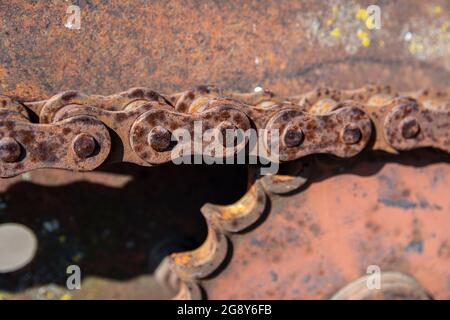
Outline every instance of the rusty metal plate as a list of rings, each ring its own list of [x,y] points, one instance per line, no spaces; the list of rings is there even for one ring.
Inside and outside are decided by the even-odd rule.
[[[418,86],[446,88],[450,83],[449,70],[448,36],[449,4],[446,0],[422,1],[321,1],[267,1],[263,2],[233,1],[122,1],[80,0],[81,26],[79,30],[64,27],[70,17],[66,10],[71,3],[63,1],[33,1],[7,0],[0,3],[0,86],[3,93],[33,100],[46,98],[57,92],[74,89],[106,95],[135,86],[145,86],[164,93],[178,92],[205,82],[247,93],[257,86],[266,87],[282,95],[303,92],[319,85],[326,85],[344,88],[357,88],[369,82],[376,82],[395,85],[402,90],[415,90]],[[358,10],[374,3],[381,7],[382,25],[381,30],[367,30]]]
[[[106,95],[137,86],[148,87],[167,95],[206,83],[241,92],[250,92],[256,87],[268,88],[282,96],[303,93],[318,86],[358,88],[371,82],[393,85],[400,90],[415,90],[420,87],[446,89],[450,86],[449,21],[450,8],[447,1],[276,1],[261,2],[235,1],[77,1],[81,11],[81,30],[67,29],[69,3],[64,1],[29,1],[8,0],[0,2],[0,93],[30,101],[46,99],[58,92],[70,90]],[[245,234],[232,234],[233,254],[226,268],[214,278],[202,281],[209,298],[329,298],[350,282],[364,275],[368,264],[379,264],[383,270],[409,273],[435,298],[448,298],[448,220],[445,215],[450,209],[447,197],[449,159],[433,153],[408,153],[400,157],[372,156],[345,172],[343,161],[337,167],[319,166],[310,185],[297,194],[292,191],[306,180],[279,175],[277,183],[261,181],[265,188],[273,190],[269,203],[272,209],[262,222]],[[11,277],[0,276],[0,288],[23,298],[67,298],[64,292],[46,289],[49,282],[63,283],[60,267],[79,259],[78,250],[81,246],[87,253],[84,262],[89,270],[85,289],[75,298],[156,298],[159,289],[139,277],[152,271],[145,268],[148,246],[153,249],[166,232],[188,234],[199,245],[206,236],[200,208],[206,200],[224,205],[231,203],[244,193],[244,187],[237,188],[226,169],[216,178],[212,178],[215,171],[179,171],[165,167],[142,169],[117,168],[109,172],[74,174],[43,170],[0,181],[0,222],[20,221],[35,227],[50,244],[39,249],[38,259],[32,265]],[[101,238],[108,208],[117,214],[109,226],[116,238],[126,241],[132,233],[140,244],[131,248]],[[370,4],[380,5],[382,12],[382,29],[366,30],[362,10]],[[61,230],[70,234],[44,234],[43,223],[55,217],[62,220]],[[215,206],[209,209],[222,228],[238,231],[242,225],[234,226],[224,217],[217,218]],[[138,212],[130,229],[122,228],[131,211]],[[46,264],[55,252],[64,252],[54,265]],[[117,284],[117,269],[128,281]],[[161,206],[147,205],[148,197],[158,202]],[[317,105],[318,113],[327,108],[327,102]],[[186,181],[195,181],[194,187],[182,188]],[[98,274],[109,279],[89,282]],[[96,242],[100,236],[100,244],[108,244],[108,253]],[[230,216],[241,214],[227,206]],[[181,109],[188,97],[183,97],[177,107]],[[171,180],[163,188],[156,182]],[[291,196],[274,196],[287,190]],[[118,174],[117,170],[130,175],[127,179]],[[297,187],[283,185],[287,181],[293,182]],[[40,185],[61,187],[48,190]],[[234,178],[246,176],[239,170]],[[191,190],[203,190],[197,197]],[[52,268],[58,268],[56,281]],[[105,197],[99,203],[97,194]]]
[[[450,256],[449,246],[450,240],[448,232],[450,207],[448,196],[450,174],[449,159],[432,153],[417,153],[394,158],[381,154],[367,156],[363,161],[347,166],[323,158],[316,168],[308,185],[295,195],[283,196],[272,195],[270,212],[262,224],[244,235],[231,235],[233,255],[228,264],[216,278],[200,282],[211,299],[328,299],[349,283],[367,274],[367,268],[374,264],[384,272],[396,271],[412,276],[434,299],[449,299]]]

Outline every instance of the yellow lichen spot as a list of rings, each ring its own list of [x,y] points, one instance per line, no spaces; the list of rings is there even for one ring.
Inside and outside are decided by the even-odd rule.
[[[58,237],[58,239],[60,243],[64,243],[66,240],[66,236],[62,235]]]
[[[367,21],[366,20],[368,16],[368,14],[367,10],[366,10],[362,8],[358,8],[357,12],[356,13],[356,19],[363,21]]]
[[[433,12],[434,14],[438,14],[442,13],[443,10],[441,6],[438,5],[433,7]]]
[[[366,38],[362,40],[362,45],[365,47],[369,47],[370,45],[370,39],[368,38]]]
[[[338,10],[338,6],[336,5],[335,4],[332,8],[333,15],[334,14],[336,14]]]
[[[409,45],[409,51],[413,54],[414,54],[418,53],[422,51],[424,47],[423,44],[420,43],[415,41],[412,41]]]
[[[334,20],[335,19],[331,18],[326,21],[326,25],[329,26],[332,24],[333,24]]]
[[[0,294],[0,300],[6,300],[5,296],[2,294]]]
[[[71,295],[70,295],[66,293],[64,294],[60,297],[60,300],[70,300],[72,299]]]
[[[360,39],[361,43],[364,47],[366,47],[370,46],[370,37],[368,33],[360,29],[357,32],[357,37]]]
[[[379,40],[379,47],[383,48],[385,46],[385,42],[383,40]]]
[[[370,18],[366,19],[365,24],[368,29],[371,30],[375,29],[375,21],[374,17],[368,17]]]
[[[415,54],[417,50],[416,46],[416,42],[411,42],[409,45],[408,50],[409,48],[410,53]]]
[[[441,32],[445,32],[449,29],[450,23],[449,21],[446,21],[441,25],[440,30]]]
[[[341,34],[340,29],[337,27],[333,29],[330,33],[331,36],[335,38],[340,38]]]

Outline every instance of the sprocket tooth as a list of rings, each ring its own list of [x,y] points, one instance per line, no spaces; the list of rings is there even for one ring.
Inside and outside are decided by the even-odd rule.
[[[301,159],[296,161],[284,164],[284,167],[280,168],[279,174],[267,175],[260,178],[261,183],[266,193],[271,194],[275,194],[279,195],[288,194],[297,190],[298,190],[308,182],[311,172],[311,166],[308,160]]]
[[[271,176],[266,176],[261,179],[261,183],[263,184],[264,188],[268,193],[277,194],[281,195],[282,194],[286,194],[297,190],[306,183],[308,179],[304,177],[300,176],[280,175],[273,175]]]
[[[263,214],[266,208],[267,197],[264,189],[259,181],[256,181],[243,197],[236,202],[230,205],[220,205],[206,204],[202,207],[201,211],[206,220],[208,228],[207,238],[199,248],[189,251],[177,253],[173,253],[169,258],[169,268],[182,280],[179,293],[177,294],[176,298],[196,299],[200,295],[194,292],[196,289],[192,284],[211,275],[218,270],[224,261],[229,251],[229,242],[227,234],[240,232],[252,226]]]
[[[176,296],[171,299],[173,300],[201,300],[202,298],[202,293],[200,288],[199,285],[194,282],[181,282],[179,291],[176,295]]]
[[[264,190],[258,181],[256,182],[244,196],[234,204],[228,205],[216,205],[207,203],[201,208],[202,214],[206,217],[208,221],[212,222],[217,225],[225,232],[239,232],[245,230],[256,222],[262,216],[266,203],[266,196]]]
[[[184,252],[174,253],[170,256],[169,265],[172,271],[174,271],[180,279],[187,281],[198,280],[207,277],[217,270],[224,260],[228,250],[228,241],[224,233],[218,228],[208,221],[208,232],[207,237],[201,246],[193,250]]]

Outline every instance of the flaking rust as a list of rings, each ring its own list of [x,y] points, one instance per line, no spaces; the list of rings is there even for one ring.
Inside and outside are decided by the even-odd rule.
[[[150,168],[134,168],[163,173],[161,165],[170,161],[169,152],[175,145],[171,133],[179,128],[192,129],[191,122],[201,119],[220,132],[235,128],[280,128],[282,160],[278,174],[260,177],[260,166],[250,166],[248,193],[231,205],[206,204],[202,209],[209,233],[200,249],[172,255],[171,267],[182,280],[177,299],[293,298],[336,299],[449,299],[450,242],[448,232],[449,95],[441,90],[404,91],[424,87],[444,89],[449,87],[449,13],[447,1],[375,1],[382,11],[382,29],[371,28],[365,1],[271,1],[250,3],[181,1],[162,2],[80,1],[81,29],[68,28],[65,2],[11,1],[0,3],[1,46],[0,55],[0,89],[6,96],[0,96],[0,178],[18,176],[1,182],[3,190],[15,180],[28,184],[51,181],[51,186],[83,177],[98,185],[118,178],[101,170],[104,164],[127,162]],[[85,281],[79,297],[128,298],[140,291],[147,298],[149,283],[139,286],[133,281]],[[367,267],[374,263],[381,268],[382,290],[367,290]],[[75,174],[51,168],[97,172]],[[149,218],[155,225],[173,216]],[[108,96],[137,84],[144,86]],[[182,196],[171,190],[170,202]],[[222,119],[211,119],[211,113],[222,113]],[[142,182],[137,189],[136,194],[147,188]],[[248,147],[228,150],[231,155]],[[158,210],[154,201],[146,208]],[[372,81],[382,84],[359,87]],[[164,181],[171,189],[175,180]],[[195,85],[206,82],[221,86]],[[83,91],[63,91],[73,87]],[[126,199],[135,205],[132,195]],[[258,92],[242,93],[256,88]],[[232,193],[227,187],[222,194]],[[30,172],[38,168],[50,169]]]
[[[125,92],[109,96],[88,95],[75,91],[69,91],[58,94],[45,101],[23,102],[6,97],[2,99],[0,130],[2,161],[0,168],[2,177],[13,176],[37,168],[58,168],[76,170],[91,170],[104,163],[119,162],[129,162],[145,166],[153,166],[171,161],[173,148],[180,142],[172,133],[182,128],[191,135],[195,134],[195,123],[202,123],[202,130],[217,130],[217,141],[223,140],[227,130],[246,132],[253,126],[259,136],[262,130],[279,132],[279,158],[281,162],[293,161],[308,155],[325,153],[344,158],[352,157],[362,152],[370,142],[374,142],[372,149],[395,153],[401,150],[430,147],[449,152],[449,114],[447,93],[424,90],[407,93],[394,92],[390,87],[370,86],[355,90],[338,90],[330,88],[320,88],[304,94],[290,97],[280,97],[268,91],[244,94],[228,91],[211,86],[200,86],[193,90],[171,95],[160,94],[145,88],[133,88]],[[234,146],[223,145],[221,151],[227,158],[244,150],[247,139]],[[213,142],[203,140],[200,150],[196,149],[193,138],[191,142],[191,154],[209,155],[204,151]],[[270,154],[273,143],[269,135],[264,141],[266,154]],[[28,118],[27,111],[39,118],[39,123],[32,123]],[[106,130],[115,133],[113,141]],[[98,132],[92,127],[95,123]]]
[[[205,204],[201,210],[207,224],[207,237],[201,246],[191,251],[175,253],[170,256],[170,269],[182,280],[176,299],[204,299],[203,286],[208,297],[237,297],[224,292],[219,295],[211,284],[230,278],[229,272],[234,270],[237,259],[257,269],[262,267],[244,252],[229,258],[231,252],[247,245],[236,240],[241,233],[265,232],[269,237],[272,232],[262,226],[277,229],[281,238],[274,237],[269,244],[265,236],[251,237],[255,250],[250,250],[252,256],[258,257],[258,250],[264,250],[274,262],[285,260],[286,275],[293,270],[289,267],[298,257],[282,258],[284,251],[279,247],[294,245],[304,235],[303,222],[293,226],[279,221],[272,225],[271,219],[278,219],[290,202],[279,197],[293,194],[307,184],[310,173],[327,171],[312,165],[311,158],[323,153],[352,160],[357,155],[364,157],[371,151],[382,151],[393,156],[401,156],[402,152],[429,147],[449,153],[450,121],[448,93],[423,90],[412,92],[398,92],[388,87],[370,85],[356,90],[338,90],[331,88],[319,88],[301,95],[282,97],[268,91],[243,94],[208,86],[201,86],[191,90],[171,95],[161,94],[145,88],[133,88],[125,92],[109,96],[86,95],[75,91],[62,92],[45,101],[29,102],[3,97],[0,124],[0,172],[2,177],[9,177],[38,168],[59,168],[78,171],[94,170],[102,164],[114,162],[131,162],[145,167],[171,162],[171,150],[179,141],[173,141],[172,133],[179,128],[193,134],[195,122],[203,122],[203,129],[215,129],[219,135],[228,130],[248,130],[252,128],[280,131],[279,153],[282,170],[273,176],[260,176],[257,172],[250,175],[250,186],[246,194],[234,204],[226,205]],[[402,276],[396,277],[388,273],[384,277],[393,283],[389,290],[378,297],[408,296],[416,284]],[[342,279],[352,280],[337,273],[330,281],[332,288],[321,287],[305,293],[283,293],[282,297],[326,298],[342,284]],[[339,298],[367,297],[356,281],[353,287],[333,296]],[[247,139],[236,146],[221,145],[227,157],[245,150]],[[310,224],[310,232],[317,237],[324,231],[323,222]],[[301,197],[304,206],[314,209],[307,192],[286,199]],[[314,269],[313,262],[306,262],[304,272]],[[272,297],[268,291],[261,291],[256,297]],[[270,151],[273,141],[267,139],[264,146]],[[278,280],[278,273],[270,270],[271,277]],[[417,297],[429,297],[424,288],[424,294],[417,293]],[[269,288],[261,277],[260,286]],[[220,271],[230,263],[224,276]],[[337,221],[341,228],[345,228],[345,222]],[[39,122],[34,124],[30,119],[38,118]]]
[[[445,248],[448,240],[447,228],[450,222],[445,212],[449,206],[445,188],[449,182],[445,163],[433,162],[443,157],[427,151],[421,151],[414,156],[418,159],[406,162],[407,154],[395,155],[380,154],[373,156],[367,155],[354,164],[348,164],[343,169],[341,163],[318,158],[308,165],[313,167],[309,182],[314,184],[298,193],[289,192],[289,198],[268,192],[271,205],[270,213],[263,224],[243,235],[232,235],[233,256],[223,271],[213,278],[199,281],[210,299],[428,299],[444,299],[449,296],[445,280],[449,275],[448,252]],[[370,268],[378,268],[382,285],[379,290],[370,290],[372,272]],[[392,161],[398,156],[399,163],[380,170],[380,164]],[[420,166],[431,162],[430,167],[425,170],[413,166]],[[237,290],[228,284],[246,284]],[[336,175],[336,169],[340,166],[344,174]],[[368,171],[373,173],[371,178],[365,177]],[[193,290],[190,298],[196,298]]]

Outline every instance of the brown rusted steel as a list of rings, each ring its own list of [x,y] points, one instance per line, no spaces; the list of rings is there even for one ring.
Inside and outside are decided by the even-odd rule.
[[[280,160],[285,161],[294,160],[307,155],[317,153],[327,153],[342,157],[350,157],[355,155],[360,152],[366,145],[371,137],[372,129],[371,123],[368,116],[362,109],[356,108],[343,108],[325,115],[312,115],[292,109],[285,110],[276,114],[265,127],[270,130],[277,130],[282,133],[282,139],[280,149]],[[296,137],[295,145],[292,144],[292,138],[287,139],[289,134],[285,131],[298,132],[302,133],[301,137]],[[353,140],[349,139],[349,133],[352,134],[355,129],[358,136],[357,140]],[[271,141],[269,139],[268,143],[270,148]]]
[[[400,0],[395,2],[375,1],[329,1],[325,3],[312,0],[298,1],[270,1],[263,3],[244,3],[240,1],[221,3],[203,1],[141,2],[107,1],[79,1],[81,16],[81,30],[71,30],[64,26],[70,16],[66,11],[70,3],[62,1],[29,3],[18,0],[10,0],[1,2],[2,50],[0,57],[0,79],[2,91],[10,95],[24,97],[29,101],[46,98],[55,93],[72,88],[106,95],[140,84],[160,92],[176,92],[201,83],[212,83],[236,91],[247,92],[258,86],[269,88],[284,95],[294,94],[322,85],[355,88],[371,81],[400,86],[404,91],[422,87],[438,86],[442,89],[449,86],[447,42],[448,29],[442,28],[440,22],[448,21],[448,4],[445,0],[421,1]],[[364,22],[355,18],[356,10],[375,3],[381,7],[384,22],[381,30],[366,30],[371,38],[367,48],[357,36],[358,28],[365,29]],[[403,35],[407,30],[416,36],[408,42]],[[334,38],[330,33],[335,27],[340,29],[340,37]]]
[[[256,249],[256,251],[245,245],[241,256],[233,255],[232,265],[236,265],[236,269],[229,265],[224,275],[219,275],[211,280],[203,278],[218,269],[224,258],[223,251],[217,249],[223,240],[219,234],[225,230],[208,228],[210,233],[206,241],[197,251],[172,255],[178,258],[183,257],[187,260],[172,259],[172,268],[180,278],[190,283],[188,288],[185,284],[183,292],[190,288],[192,295],[183,294],[184,298],[199,298],[195,293],[199,288],[193,286],[192,281],[197,280],[206,290],[208,298],[230,299],[237,298],[310,298],[359,299],[428,299],[429,295],[425,288],[403,275],[384,273],[381,278],[384,283],[384,289],[375,293],[362,289],[360,284],[348,285],[350,289],[346,288],[332,296],[340,287],[353,279],[342,280],[333,272],[332,279],[328,280],[332,286],[328,288],[319,284],[309,291],[305,291],[304,285],[295,286],[287,283],[288,279],[283,280],[280,289],[272,288],[272,283],[266,281],[264,276],[254,277],[262,274],[264,269],[275,286],[277,285],[278,272],[271,270],[272,257],[274,264],[280,268],[283,277],[289,277],[291,273],[296,271],[291,266],[296,264],[298,255],[294,254],[283,259],[285,249],[281,249],[284,245],[288,246],[301,244],[305,227],[309,228],[307,234],[311,233],[315,237],[319,238],[322,232],[320,223],[314,220],[326,222],[328,218],[323,218],[319,213],[307,218],[311,221],[307,227],[303,222],[295,225],[281,223],[277,217],[277,208],[271,210],[272,219],[277,219],[274,223],[265,222],[263,231],[259,228],[244,236]],[[340,110],[345,111],[355,110],[359,120],[365,121],[364,126],[354,121],[338,121],[341,126],[340,134],[333,140],[352,145],[363,140],[362,147],[366,145],[371,134],[371,124],[375,132],[371,147],[375,150],[381,150],[396,154],[398,150],[410,150],[416,147],[435,147],[447,152],[448,138],[450,133],[448,120],[449,116],[446,106],[446,95],[442,93],[433,96],[434,100],[430,99],[421,91],[412,94],[408,97],[398,94],[385,95],[374,98],[360,98],[355,101],[346,99],[355,96],[346,91],[338,95],[336,90],[324,89],[336,99],[331,102],[328,96],[323,104],[320,99],[309,107],[303,107],[303,111],[296,111],[291,109],[283,110],[278,113],[269,120],[269,124],[278,117],[283,119],[283,125],[289,128],[294,133],[286,133],[286,128],[282,128],[282,139],[287,137],[289,142],[283,145],[287,148],[294,148],[300,146],[309,135],[299,128],[308,128],[307,122],[303,119],[296,125],[291,122],[289,117],[282,115],[290,112],[295,115],[299,114],[305,118],[314,113],[328,118]],[[268,195],[289,194],[306,184],[309,175],[305,175],[305,162],[301,161],[292,166],[298,170],[289,169],[289,173],[260,178],[260,183]],[[311,259],[301,264],[303,269],[298,271],[307,279],[316,277],[313,274],[319,266],[311,264],[321,261],[318,255],[334,257],[330,249],[321,250],[316,247],[312,250],[312,240],[307,239],[306,245],[310,248]],[[245,270],[250,270],[244,283],[255,283],[259,290],[255,287],[249,291],[242,292],[228,291],[232,286],[230,282],[236,281],[236,285],[242,281],[241,273]],[[373,263],[380,264],[384,268],[392,268],[416,275],[420,269],[410,269],[395,265],[386,264],[384,258],[374,258]],[[383,214],[389,214],[391,206],[396,207],[396,191],[387,197],[394,197],[392,204],[389,200],[379,199],[386,208],[380,209],[376,207],[370,210],[382,210]],[[405,209],[421,212],[429,211],[427,201],[421,196],[420,210],[415,203],[412,208]],[[440,293],[429,279],[422,280],[422,284],[434,290],[433,295],[439,297]],[[335,128],[326,130],[315,125],[308,127],[317,130],[322,135],[328,134]],[[348,195],[350,199],[352,192],[336,188],[340,199]],[[230,236],[231,243],[239,247],[242,245],[238,235]],[[267,236],[273,233],[273,229],[278,230],[278,235],[272,238],[273,243],[267,241]],[[279,202],[282,207],[286,201],[276,197],[271,199],[272,204]],[[355,239],[349,238],[348,244],[343,242],[341,252],[345,253],[348,245]],[[375,239],[379,241],[389,238],[392,243],[397,243],[386,234]],[[365,191],[357,190],[365,194],[377,189],[364,186]],[[260,216],[265,211],[263,201],[258,208]],[[321,172],[330,169],[325,165],[323,170],[319,167],[312,171]],[[394,253],[393,259],[403,259],[400,253]],[[444,269],[438,268],[439,276],[445,277]],[[258,256],[259,247],[262,260],[256,261],[253,258]],[[224,215],[229,209],[225,210],[219,207],[216,209]],[[251,235],[255,233],[261,235],[261,239],[257,240]],[[433,117],[439,118],[433,131]],[[420,129],[424,125],[424,137],[419,136]],[[353,233],[346,234],[342,233],[340,237],[352,237]],[[360,93],[373,90],[365,88],[356,91]],[[446,208],[446,204],[438,204],[436,208]],[[320,275],[311,281],[318,281],[324,277]],[[341,94],[345,97],[345,101],[338,101]],[[309,205],[308,210],[316,207],[315,203]],[[265,254],[268,249],[272,254],[270,258]],[[401,146],[405,143],[409,143],[409,149]],[[233,204],[230,208],[239,208],[239,204]],[[330,239],[336,239],[335,235],[329,234]],[[341,270],[351,270],[348,265]],[[227,285],[222,284],[222,279],[226,279]],[[321,109],[313,109],[317,105],[321,105]],[[445,236],[441,235],[441,239],[445,244]],[[398,207],[404,206],[400,199]],[[414,239],[410,243],[411,247],[415,245]],[[303,176],[298,176],[298,172],[304,172]],[[382,248],[379,254],[386,254]],[[286,234],[286,244],[282,235]],[[341,227],[345,230],[345,221]],[[357,233],[365,230],[356,229]],[[327,109],[322,107],[329,103]],[[339,263],[344,262],[335,257]],[[423,102],[425,96],[428,103]],[[371,123],[366,124],[370,117]],[[285,209],[279,209],[281,214]],[[325,266],[326,270],[333,268]],[[439,201],[443,202],[442,196]],[[388,223],[384,220],[383,225]],[[358,200],[353,197],[353,201]],[[403,244],[408,248],[408,244]]]
[[[442,113],[428,113],[424,109],[448,111],[448,98],[440,90],[406,91],[420,87],[449,88],[448,24],[448,3],[438,0],[429,2],[402,0],[394,2],[374,1],[382,8],[383,29],[367,31],[362,21],[355,20],[355,13],[373,2],[355,1],[273,1],[253,3],[185,1],[143,3],[118,1],[81,1],[82,30],[65,29],[67,2],[26,2],[13,0],[0,3],[0,24],[2,28],[0,60],[0,84],[3,93],[20,100],[8,98],[9,110],[0,107],[0,119],[26,123],[42,115],[43,122],[54,126],[66,119],[78,116],[89,116],[101,122],[111,134],[111,149],[105,162],[132,162],[144,166],[150,165],[132,149],[129,131],[135,120],[145,112],[158,108],[185,115],[204,112],[224,97],[241,102],[238,108],[258,128],[263,128],[289,102],[298,111],[321,115],[346,107],[360,107],[371,118],[373,129],[366,150],[380,150],[395,154],[402,160],[402,151],[429,146],[448,152],[448,130]],[[361,216],[342,217],[347,223],[337,224],[349,231],[348,221],[381,217],[377,227],[370,221],[368,230],[381,232],[361,246],[359,261],[376,254],[391,267],[414,276],[418,282],[431,289],[434,298],[446,297],[445,274],[434,265],[441,263],[447,268],[445,237],[441,229],[449,224],[433,214],[424,219],[425,202],[410,203],[401,196],[401,192],[394,192],[395,199],[381,197],[381,210],[373,194],[390,186],[378,183],[380,167],[398,169],[395,160],[358,167],[371,187],[361,187],[371,196],[368,202],[374,207],[370,210],[351,186],[356,179],[351,175],[340,181],[340,175],[311,188],[305,172],[308,157],[282,164],[287,170],[273,176],[258,177],[274,208],[264,224],[245,236],[260,232],[258,240],[265,237],[275,242],[273,227],[282,241],[294,233],[291,228],[296,222],[283,224],[290,212],[307,220],[299,230],[300,245],[291,246],[285,241],[291,255],[299,257],[275,275],[264,267],[263,257],[276,263],[286,257],[267,246],[259,251],[245,246],[246,239],[231,233],[226,233],[237,251],[227,270],[212,282],[191,280],[182,283],[181,298],[200,298],[199,284],[205,288],[209,297],[278,297],[299,296],[292,285],[295,279],[305,278],[299,292],[308,291],[307,297],[329,297],[349,282],[364,275],[363,262],[358,262],[358,268],[346,265],[334,270],[337,277],[330,279],[330,272],[308,274],[294,271],[304,267],[308,270],[323,270],[320,259],[331,252],[315,241],[309,250],[298,250],[316,228],[302,208],[312,201],[311,210],[327,227],[327,217],[323,218],[313,209],[331,202],[322,194],[336,196],[332,212],[339,216],[356,206],[361,207]],[[434,191],[444,198],[441,190],[448,190],[447,167],[439,167],[443,177],[434,174],[434,166],[398,170],[398,178],[407,177],[411,195],[420,189],[421,195],[437,200]],[[72,93],[65,95],[67,102],[46,105],[49,95],[71,88],[103,94],[119,91],[138,83],[162,92],[175,92],[202,82],[215,83],[231,91],[225,91],[209,85],[180,93],[163,95],[144,88],[133,89],[115,102],[102,96],[92,96],[87,100]],[[405,259],[396,249],[405,241],[411,217],[399,216],[392,230],[382,232],[393,219],[390,215],[401,215],[390,207],[394,204],[403,206],[424,225],[424,258],[420,261],[412,255],[419,252],[419,241],[413,242]],[[0,144],[0,156],[7,165],[21,159],[25,151],[14,138],[7,136]],[[340,252],[334,258],[341,266],[343,252],[348,254],[359,249],[341,244],[348,236],[322,228],[328,244]],[[66,147],[80,158],[89,159],[93,144],[91,138],[77,135]],[[160,152],[168,147],[168,130],[157,126],[149,132],[148,146]],[[293,93],[306,92],[317,85],[356,88],[370,81],[399,86],[403,90],[397,93],[388,86],[372,86],[344,91],[325,87],[292,97]],[[305,138],[302,131],[289,127],[283,134],[289,148],[298,148]],[[418,101],[420,111],[397,120],[393,116],[400,109],[415,105]],[[352,142],[360,140],[358,129],[349,124],[342,140]],[[274,89],[281,97],[265,90],[255,94],[240,94],[258,86]],[[32,171],[32,176],[47,175],[61,182],[55,171]],[[370,34],[369,44],[356,37],[361,28]],[[106,296],[116,298],[120,290],[109,285]],[[230,292],[230,284],[249,284],[241,291]],[[433,256],[429,248],[439,242],[440,257]],[[436,131],[427,123],[429,117],[440,120]],[[435,177],[435,185],[423,183],[428,175]],[[424,274],[420,268],[435,271],[436,278]],[[404,162],[411,164],[416,154],[412,151]],[[335,175],[344,169],[340,165],[330,171]],[[344,203],[338,201],[337,191],[342,191]],[[269,271],[270,281],[265,282],[264,271]],[[306,193],[303,197],[294,192],[299,188]],[[272,221],[278,216],[280,226]],[[395,235],[404,239],[396,242]],[[294,198],[280,198],[284,194]],[[134,288],[125,290],[130,295]],[[250,260],[256,257],[260,264]],[[356,236],[348,242],[359,240]],[[318,253],[312,257],[311,250]]]
[[[220,206],[209,204],[204,205],[201,210],[208,224],[208,235],[202,246],[193,251],[173,254],[170,258],[171,267],[181,279],[186,281],[205,278],[215,271],[223,262],[226,256],[228,249],[228,243],[227,234],[243,231],[255,223],[264,213],[266,201],[266,196],[260,184],[256,182],[249,190],[244,197],[232,205],[224,206]]]
[[[399,106],[391,111],[386,118],[385,123],[384,133],[387,140],[393,147],[399,150],[410,150],[419,147],[434,147],[450,153],[450,124],[447,120],[450,116],[450,110],[445,110],[439,111],[423,109],[421,110],[417,104],[413,103]]]
[[[79,116],[66,119],[54,125],[39,125],[24,121],[4,120],[0,121],[0,136],[2,156],[1,177],[10,176],[38,168],[57,168],[75,170],[92,170],[102,164],[109,154],[111,143],[109,133],[105,126],[100,121],[88,116]],[[90,140],[90,146],[86,146],[86,139]],[[93,150],[86,154],[89,148]]]
[[[260,129],[277,130],[281,138],[276,140],[280,162],[292,161],[311,154],[327,153],[340,157],[351,157],[361,152],[372,138],[373,148],[390,152],[425,147],[434,147],[448,152],[450,139],[448,102],[447,93],[438,92],[432,95],[427,91],[422,90],[406,96],[392,91],[390,87],[369,86],[356,90],[337,90],[329,88],[321,88],[294,98],[284,99],[268,92],[246,94],[232,93],[210,86],[201,86],[194,90],[166,97],[146,88],[134,88],[125,92],[106,97],[86,95],[75,91],[60,93],[45,101],[23,104],[3,97],[2,138],[2,154],[1,177],[8,177],[36,168],[62,168],[76,170],[92,170],[104,162],[130,162],[142,165],[154,165],[169,162],[172,156],[172,149],[178,143],[171,133],[178,129],[185,129],[193,137],[195,122],[201,122],[201,131],[214,129],[219,133],[216,140],[224,142],[223,135],[227,129],[247,131],[252,123],[260,136]],[[106,132],[100,136],[88,127],[73,131],[74,120],[67,119],[84,117],[86,123],[96,121],[100,127],[107,128],[115,134],[112,140]],[[246,146],[247,138],[232,148],[223,145],[223,154],[228,157],[238,153]],[[30,123],[23,115],[26,110],[25,105],[41,119],[39,124]],[[212,142],[203,140],[201,150],[197,150],[191,140],[192,154],[203,154]],[[46,137],[38,141],[25,138],[26,132],[38,132]],[[273,143],[269,134],[264,140],[267,154],[271,152]],[[51,159],[43,158],[42,152],[52,153]],[[57,141],[61,136],[59,129],[68,139]],[[46,145],[42,146],[42,140],[49,140]],[[18,154],[19,146],[22,151],[20,160]],[[82,130],[86,135],[76,137]],[[71,153],[75,154],[76,160],[71,157]]]
[[[276,175],[259,176],[259,172],[254,172],[257,170],[250,170],[250,180],[253,181],[259,179],[265,191],[269,194],[287,194],[299,189],[306,184],[311,173],[308,163],[301,159],[294,161],[288,162],[281,165]]]
[[[182,114],[165,110],[151,110],[141,115],[134,123],[131,128],[130,137],[132,148],[141,158],[149,163],[154,164],[169,162],[171,158],[171,148],[158,150],[148,143],[149,135],[154,128],[161,127],[171,132],[178,129],[184,129],[189,133],[191,137],[194,137],[195,123],[199,121],[202,130],[204,131],[216,128],[222,133],[222,126],[225,122],[237,129],[245,131],[250,128],[250,123],[245,114],[234,108],[229,103],[228,105],[219,106],[200,113],[190,114]],[[236,151],[232,147],[230,152],[239,152],[246,144],[242,142]],[[182,143],[190,143],[192,146],[191,151],[197,151],[194,147],[195,140],[191,139],[191,142],[185,141]],[[202,151],[207,147],[210,141],[202,141]],[[168,137],[158,137],[165,141],[171,139]],[[230,155],[226,149],[224,153]]]
[[[443,155],[422,151],[415,156],[418,160],[407,160],[403,154],[399,163],[388,164],[395,158],[386,154],[372,155],[367,154],[357,164],[346,164],[342,174],[336,176],[336,171],[343,163],[311,159],[307,160],[314,167],[310,182],[318,182],[296,194],[292,194],[292,189],[286,189],[290,196],[285,198],[274,194],[270,196],[271,210],[263,224],[243,234],[229,234],[233,255],[225,269],[213,278],[202,279],[195,276],[202,273],[203,268],[211,273],[210,265],[204,259],[200,259],[202,267],[192,272],[191,268],[174,260],[173,270],[189,283],[196,279],[198,285],[204,288],[209,299],[400,299],[444,299],[448,297],[446,280],[449,276],[448,244],[447,229],[450,222],[444,213],[450,206],[446,194],[449,176],[445,163],[439,163]],[[367,272],[366,267],[376,265],[383,271],[381,275],[382,290],[369,290],[366,284],[367,277],[355,281]],[[419,166],[430,164],[428,168],[408,168],[411,162]],[[190,255],[189,265],[195,264],[198,259]],[[211,254],[211,261],[224,256]],[[366,177],[369,172],[377,178]],[[195,290],[191,282],[192,298]],[[262,213],[265,209],[260,205],[259,209]],[[174,255],[183,257],[185,253]],[[219,237],[216,230],[215,239]]]

